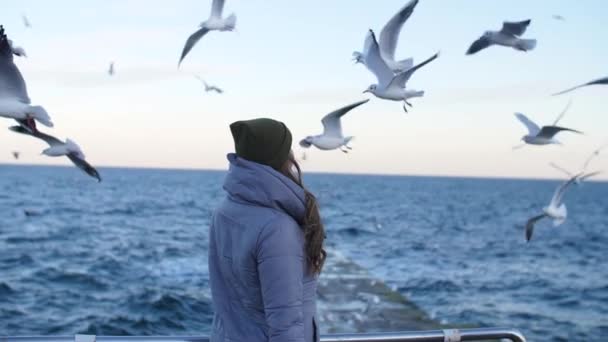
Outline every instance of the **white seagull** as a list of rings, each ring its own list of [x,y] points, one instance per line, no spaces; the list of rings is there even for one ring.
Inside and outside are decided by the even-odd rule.
[[[593,151],[590,156],[586,159],[580,172],[581,173],[585,173],[588,168],[588,167],[592,160],[596,158],[604,148],[608,147],[608,144],[606,144]],[[549,165],[557,170],[558,170],[570,177],[574,176],[574,173],[571,172],[560,166],[555,163],[551,162]],[[578,181],[577,184],[579,183]]]
[[[114,62],[112,62],[114,61],[110,62],[108,70],[108,75],[112,76],[116,73],[115,72]]]
[[[563,15],[554,14],[553,16],[552,14],[552,18],[556,20],[563,21],[565,21],[565,17],[561,16]]]
[[[531,21],[530,19],[519,22],[504,22],[501,31],[487,31],[469,47],[466,53],[468,55],[474,54],[481,50],[493,45],[498,45],[510,47],[522,51],[528,51],[534,49],[537,43],[536,39],[521,39],[520,36],[524,34]]]
[[[406,105],[413,106],[407,100],[414,97],[420,97],[424,96],[424,91],[419,91],[406,89],[406,83],[417,70],[434,60],[439,56],[439,52],[426,60],[412,67],[405,71],[395,74],[393,72],[382,57],[374,32],[370,30],[366,39],[365,60],[366,67],[376,76],[378,83],[370,85],[363,93],[369,92],[379,98],[396,101],[404,101],[403,108],[406,113],[407,111]]]
[[[419,0],[411,0],[394,15],[385,25],[380,33],[379,42],[380,52],[382,57],[388,66],[395,74],[407,70],[413,66],[413,58],[409,58],[399,61],[395,61],[395,52],[399,37],[400,32],[404,24],[412,14]],[[365,63],[365,54],[361,52],[355,51],[352,55],[356,63]]]
[[[567,209],[563,201],[563,197],[565,192],[570,185],[581,182],[600,173],[598,172],[586,173],[588,174],[580,173],[573,176],[557,188],[548,206],[543,208],[543,213],[528,220],[525,227],[525,232],[526,242],[531,239],[533,232],[535,223],[540,220],[546,217],[553,219],[553,226],[556,227],[562,224],[567,219]]]
[[[369,101],[369,98],[349,105],[334,111],[328,114],[321,120],[324,128],[323,135],[308,136],[300,141],[300,147],[307,148],[313,145],[322,150],[332,150],[340,148],[341,151],[345,153],[352,149],[348,144],[354,137],[350,136],[344,137],[341,125],[341,117],[353,109]]]
[[[515,113],[515,116],[526,126],[529,131],[527,135],[523,136],[521,140],[525,141],[525,144],[514,147],[516,148],[522,147],[526,144],[537,145],[562,144],[553,137],[561,131],[567,131],[582,134],[582,132],[568,128],[556,126],[560,119],[562,118],[569,107],[570,103],[569,103],[552,125],[548,125],[541,128],[535,123],[529,119],[522,113]]]
[[[14,53],[6,36],[3,28],[0,24],[0,116],[15,119],[22,125],[32,131],[37,131],[35,121],[37,121],[46,126],[53,127],[51,119],[45,109],[40,106],[32,106],[27,91],[25,82],[18,68],[14,63],[13,58]]]
[[[31,28],[31,24],[29,20],[28,19],[24,13],[22,16],[22,20],[25,27],[27,28]]]
[[[101,182],[101,178],[97,170],[87,162],[86,163],[85,156],[81,149],[76,143],[69,139],[64,142],[55,137],[38,131],[32,133],[22,126],[13,126],[8,128],[15,132],[38,138],[46,142],[50,147],[43,150],[42,154],[53,157],[66,156],[71,162],[90,176],[94,178],[99,182]]]
[[[597,79],[583,84],[579,85],[576,86],[557,93],[553,94],[553,96],[564,94],[572,91],[579,88],[592,85],[608,85],[608,77],[604,77],[604,78]]]
[[[191,35],[187,40],[183,49],[178,65],[178,67],[186,56],[194,46],[204,35],[213,30],[222,31],[234,31],[236,23],[236,17],[234,13],[225,18],[222,18],[222,13],[225,1],[226,0],[213,0],[211,12],[209,19],[206,21],[201,23],[198,30]]]
[[[196,78],[203,83],[206,92],[214,91],[219,94],[222,94],[224,91],[220,88],[216,86],[212,85],[209,85],[205,80],[200,77],[196,75],[195,76]]]

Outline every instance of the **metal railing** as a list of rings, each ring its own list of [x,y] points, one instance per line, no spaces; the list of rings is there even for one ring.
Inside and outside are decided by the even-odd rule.
[[[518,330],[505,328],[477,328],[475,329],[456,329],[402,332],[371,333],[359,334],[335,334],[325,335],[321,337],[321,342],[449,342],[495,340],[507,339],[514,342],[526,342],[525,338]],[[84,335],[78,335],[74,336],[20,336],[18,337],[0,336],[0,342],[209,342],[209,338],[204,336],[106,336]]]

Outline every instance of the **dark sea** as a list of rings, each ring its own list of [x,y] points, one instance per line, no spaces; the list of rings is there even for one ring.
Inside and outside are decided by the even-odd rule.
[[[327,246],[359,264],[442,323],[519,328],[531,341],[608,341],[608,183],[591,182],[572,189],[566,195],[569,217],[564,225],[554,228],[548,220],[539,222],[532,241],[526,244],[522,225],[548,203],[559,181],[310,174],[305,176],[306,183],[319,199],[327,231]],[[98,184],[74,168],[0,165],[0,335],[71,335],[77,332],[108,335],[207,335],[212,317],[207,263],[208,227],[213,209],[223,196],[223,172],[127,169],[100,169],[104,181]]]

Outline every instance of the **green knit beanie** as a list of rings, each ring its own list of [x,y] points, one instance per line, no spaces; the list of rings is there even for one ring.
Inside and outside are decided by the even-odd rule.
[[[235,145],[235,149],[237,156],[251,161],[270,166],[277,170],[285,163],[291,150],[292,138],[291,133],[284,123],[274,120],[266,118],[260,118],[251,120],[234,122],[230,126]]]

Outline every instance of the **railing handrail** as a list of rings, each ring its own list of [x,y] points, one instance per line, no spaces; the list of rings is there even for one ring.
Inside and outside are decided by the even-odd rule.
[[[447,342],[476,341],[498,339],[508,339],[514,342],[526,342],[525,337],[517,329],[503,328],[474,328],[470,329],[451,329],[441,330],[419,331],[388,332],[380,333],[345,334],[332,334],[321,336],[321,342]],[[107,336],[85,335],[69,336],[0,336],[0,342],[142,342],[146,341],[155,342],[209,342],[209,337],[203,336]]]

